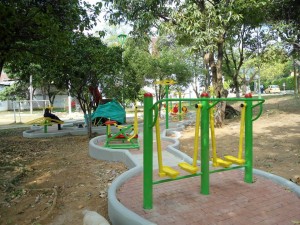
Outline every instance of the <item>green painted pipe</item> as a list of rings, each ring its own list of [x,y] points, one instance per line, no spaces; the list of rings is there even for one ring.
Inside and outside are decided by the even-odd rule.
[[[248,101],[246,105],[245,118],[245,158],[246,162],[245,169],[244,181],[247,183],[252,183],[253,181],[253,131],[252,112],[252,101]],[[251,98],[253,97],[250,95],[248,95],[249,100]]]
[[[201,179],[201,193],[205,195],[209,195],[209,102],[207,101],[202,101],[201,104],[202,104],[201,113],[201,170],[202,174]],[[201,96],[204,100],[209,97],[203,93]]]
[[[148,93],[145,93],[144,96],[144,135],[143,150],[144,148],[143,165],[143,208],[146,209],[152,209],[153,205],[153,130],[152,126],[153,110],[152,108],[153,104],[153,98],[152,94]]]

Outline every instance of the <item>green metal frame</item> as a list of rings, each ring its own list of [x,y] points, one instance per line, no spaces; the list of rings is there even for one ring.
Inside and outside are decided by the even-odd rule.
[[[46,119],[45,119],[44,123],[41,124],[44,126],[44,133],[47,133],[48,131],[48,126],[52,126],[52,124],[50,120]]]
[[[138,138],[134,137],[135,138],[130,138],[131,136],[129,132],[129,131],[133,131],[133,125],[131,125],[121,129],[117,132],[113,134],[113,133],[110,132],[109,126],[106,126],[106,140],[104,146],[108,148],[117,149],[133,149],[140,148],[139,142]]]
[[[195,98],[177,99],[163,99],[153,104],[153,95],[147,92],[144,96],[144,140],[143,145],[144,149],[143,170],[143,209],[152,209],[153,205],[153,185],[197,176],[201,176],[200,193],[204,195],[209,195],[210,188],[209,183],[209,175],[212,173],[227,171],[235,169],[245,168],[244,182],[248,183],[253,183],[253,121],[259,118],[262,112],[262,105],[265,100],[256,98],[254,99],[250,96],[243,98],[209,98],[204,95],[200,98],[194,99]],[[168,103],[173,101],[191,101],[200,103],[202,105],[201,110],[201,172],[197,173],[178,177],[174,179],[166,179],[155,181],[153,181],[153,127],[156,121],[158,105],[164,102],[168,105]],[[227,168],[212,170],[209,169],[209,109],[222,101],[231,102],[242,101],[246,103],[245,122],[245,164],[241,166],[234,166]],[[260,110],[257,116],[253,120],[252,109],[260,105]],[[253,105],[254,101],[259,103]],[[168,129],[168,124],[166,121],[166,126]],[[153,111],[155,112],[153,117]]]

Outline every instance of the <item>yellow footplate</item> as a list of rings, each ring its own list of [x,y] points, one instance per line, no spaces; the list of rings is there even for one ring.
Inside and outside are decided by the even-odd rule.
[[[213,166],[216,167],[220,166],[223,167],[227,168],[231,166],[232,164],[232,162],[223,160],[224,159],[218,158],[216,159],[216,163],[213,163]]]
[[[228,155],[223,157],[227,160],[225,161],[230,161],[231,162],[239,165],[243,165],[245,162],[245,160],[244,159],[240,159],[236,157]]]
[[[168,176],[173,179],[175,179],[179,174],[180,173],[176,170],[168,166],[163,166],[162,170],[165,175],[159,174],[161,177],[164,176]]]
[[[199,169],[200,168],[191,165],[185,162],[182,162],[178,164],[179,167],[184,170],[192,174],[195,174]]]

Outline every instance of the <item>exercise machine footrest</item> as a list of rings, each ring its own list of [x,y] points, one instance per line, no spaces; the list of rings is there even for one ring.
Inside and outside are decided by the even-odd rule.
[[[220,158],[217,158],[215,162],[214,161],[212,158],[213,164],[214,167],[218,167],[220,166],[226,168],[230,167],[232,164],[232,162],[224,160]]]
[[[186,171],[192,174],[198,173],[196,172],[200,169],[196,166],[196,167],[189,164],[185,162],[182,162],[177,165],[181,168],[181,169]]]
[[[180,173],[176,170],[168,166],[163,166],[162,168],[162,172],[159,172],[159,176],[162,177],[168,176],[173,179],[175,179],[179,174]]]
[[[228,155],[223,157],[226,159],[224,160],[229,161],[236,164],[241,165],[245,164],[245,160],[244,159],[240,159],[236,157]]]

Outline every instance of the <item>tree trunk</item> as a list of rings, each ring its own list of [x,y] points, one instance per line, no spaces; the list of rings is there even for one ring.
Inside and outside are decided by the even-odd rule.
[[[235,73],[233,77],[232,76],[233,80],[234,86],[236,93],[236,97],[239,98],[240,96],[240,91],[238,79],[238,71],[235,71]]]
[[[2,73],[2,72],[4,65],[5,60],[4,59],[0,59],[0,78]]]
[[[219,40],[218,44],[217,45],[217,63],[214,62],[214,59],[213,54],[210,54],[209,60],[209,64],[211,68],[213,79],[214,95],[218,98],[227,98],[228,94],[228,91],[223,88],[222,68],[223,56],[223,50],[224,40],[223,35],[222,35]],[[215,119],[215,123],[216,127],[222,127],[225,119],[225,116],[226,102],[224,101],[217,103],[214,117]]]

